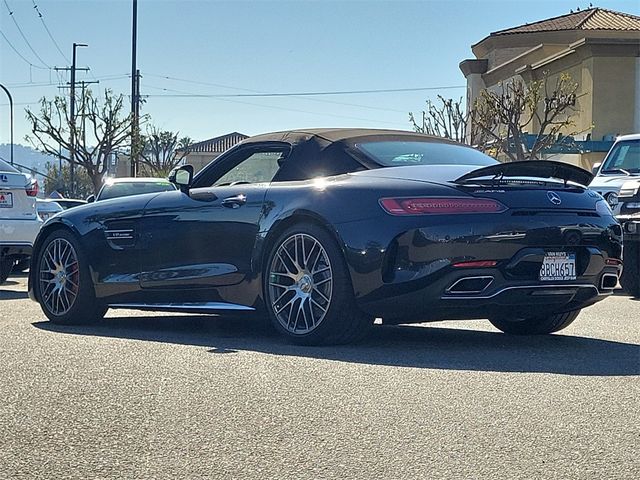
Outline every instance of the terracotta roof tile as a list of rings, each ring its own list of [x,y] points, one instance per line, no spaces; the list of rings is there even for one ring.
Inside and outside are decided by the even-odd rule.
[[[582,11],[575,12],[560,16],[491,33],[492,36],[522,33],[526,33],[571,30],[606,30],[635,31],[640,32],[640,17],[635,15],[598,8],[593,8]]]

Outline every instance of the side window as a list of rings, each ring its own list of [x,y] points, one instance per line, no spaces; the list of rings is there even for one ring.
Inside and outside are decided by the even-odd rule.
[[[280,167],[279,163],[284,157],[287,152],[281,151],[254,151],[246,158],[232,168],[214,182],[214,186],[219,186],[228,185],[236,183],[269,183],[274,177]]]

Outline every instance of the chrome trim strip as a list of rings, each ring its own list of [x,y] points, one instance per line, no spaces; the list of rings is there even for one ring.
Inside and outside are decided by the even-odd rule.
[[[109,308],[120,309],[133,309],[148,310],[167,311],[183,311],[187,312],[197,310],[207,310],[218,311],[222,310],[245,311],[254,311],[254,308],[243,305],[221,302],[206,302],[198,303],[195,302],[191,303],[167,303],[163,304],[159,303],[127,303],[109,304]]]
[[[441,299],[446,300],[452,299],[459,300],[486,299],[491,299],[509,290],[520,289],[549,289],[558,288],[563,289],[576,288],[589,288],[595,290],[599,294],[598,288],[596,286],[589,284],[583,284],[561,285],[553,284],[555,285],[536,285],[516,286],[506,287],[488,296],[441,296]]]
[[[479,276],[463,277],[454,282],[451,286],[447,288],[445,292],[456,296],[458,292],[452,292],[452,289],[459,283],[463,281],[469,280],[484,279],[490,279],[490,280],[483,289],[479,290],[460,290],[459,292],[460,294],[469,293],[480,293],[488,288],[494,280],[494,276],[486,275],[488,276]]]

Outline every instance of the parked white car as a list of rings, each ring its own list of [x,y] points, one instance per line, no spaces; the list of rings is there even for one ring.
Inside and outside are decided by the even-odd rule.
[[[621,188],[624,183],[635,177],[640,178],[640,134],[633,134],[618,137],[605,158],[601,164],[595,164],[593,168],[593,172],[595,176],[589,187],[603,196],[615,212],[618,204],[618,196]]]
[[[31,254],[34,241],[43,222],[36,212],[36,197],[38,193],[38,182],[30,176],[22,173],[4,161],[0,160],[0,284],[6,281],[15,263],[28,258]]]
[[[56,214],[65,210],[57,201],[49,199],[37,199],[36,204],[37,213],[40,218],[45,221]]]

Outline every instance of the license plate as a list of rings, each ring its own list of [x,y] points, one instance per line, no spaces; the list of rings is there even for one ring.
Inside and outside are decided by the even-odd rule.
[[[13,206],[13,198],[12,193],[8,192],[0,192],[0,208],[12,208]]]
[[[542,281],[554,281],[575,280],[576,278],[575,261],[575,253],[559,252],[547,252],[543,260],[539,275],[539,279]]]

